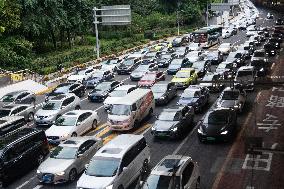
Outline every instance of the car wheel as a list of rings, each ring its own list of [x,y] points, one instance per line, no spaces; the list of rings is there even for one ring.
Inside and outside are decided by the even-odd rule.
[[[150,171],[149,167],[149,163],[148,159],[145,159],[143,163],[143,165],[141,173],[142,177],[147,175]]]
[[[243,111],[243,103],[241,103],[240,106],[239,113],[242,113]]]
[[[86,91],[82,90],[81,91],[79,96],[80,98],[84,96],[85,92]]]
[[[134,122],[133,128],[138,128],[139,127],[139,123],[136,119]]]
[[[28,115],[28,121],[30,122],[34,120],[34,113],[30,112]]]
[[[75,109],[76,110],[80,110],[81,109],[80,106],[76,106]]]
[[[95,129],[97,126],[97,120],[95,119],[92,124],[91,129]]]
[[[44,157],[41,153],[37,158],[37,162],[36,160],[37,165],[39,165],[44,161]]]
[[[72,133],[71,137],[77,137],[77,133]]]
[[[121,185],[117,188],[120,189],[124,189],[123,185]]]
[[[196,189],[200,189],[201,188],[200,185],[200,177],[198,177],[196,184]]]
[[[69,171],[69,182],[71,182],[75,181],[75,180],[77,177],[77,173],[76,169],[72,168],[74,169],[71,169],[70,173]]]

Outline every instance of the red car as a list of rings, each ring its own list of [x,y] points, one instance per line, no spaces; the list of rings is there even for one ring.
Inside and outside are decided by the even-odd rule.
[[[149,88],[155,84],[157,82],[163,80],[165,80],[165,74],[163,72],[159,71],[154,71],[156,72],[148,72],[142,77],[138,83],[138,86],[141,87]]]

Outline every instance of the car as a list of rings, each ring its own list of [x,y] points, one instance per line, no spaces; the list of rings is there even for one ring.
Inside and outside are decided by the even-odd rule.
[[[55,121],[52,126],[45,131],[48,141],[51,145],[58,145],[59,143],[68,139],[71,137],[81,136],[88,131],[96,128],[100,120],[97,114],[97,112],[90,110],[72,110],[58,117]]]
[[[108,81],[113,79],[114,78],[114,74],[111,70],[107,69],[105,70],[99,70],[95,71],[93,75],[89,78],[86,80],[85,85],[87,89],[93,89],[97,84],[102,82],[104,81]]]
[[[220,92],[224,87],[225,86],[223,82],[222,84],[222,79],[223,81],[224,77],[222,73],[215,73],[207,72],[207,74],[205,74],[205,75],[202,79],[200,83],[201,86],[205,86],[206,87],[212,92]]]
[[[232,46],[231,43],[223,43],[219,46],[218,51],[219,51],[224,55],[228,55],[231,51]]]
[[[202,53],[202,51],[192,51],[190,52],[186,55],[184,60],[185,60],[190,63],[190,65],[195,62],[199,61],[204,60],[205,54]]]
[[[273,19],[274,18],[273,14],[269,13],[268,13],[266,17],[268,19]]]
[[[2,137],[11,133],[18,129],[28,127],[28,123],[27,122],[23,116],[7,116],[0,118],[0,136]]]
[[[201,112],[205,106],[209,103],[209,96],[207,95],[202,94],[202,90],[198,88],[186,88],[181,95],[179,100],[177,103],[177,105],[186,105],[191,106],[194,108],[194,112]],[[209,90],[207,88],[207,90],[209,94]]]
[[[211,63],[208,61],[202,60],[204,61],[198,61],[193,63],[191,67],[192,68],[194,68],[195,69],[197,74],[199,78],[203,77],[208,71],[211,71]]]
[[[35,122],[36,126],[51,126],[56,119],[61,115],[62,115],[67,112],[75,109],[77,110],[81,108],[81,103],[80,98],[75,95],[76,94],[69,93],[68,94],[64,94],[56,96],[49,100],[39,109],[37,111],[35,115]]]
[[[77,70],[74,74],[70,75],[67,79],[67,82],[74,83],[79,83],[83,84],[88,78],[90,78],[93,73],[94,73],[95,69],[92,67],[87,68],[82,70]]]
[[[181,138],[193,128],[194,112],[193,108],[190,106],[178,106],[176,107],[172,107],[164,109],[157,118],[151,129],[151,134],[155,137],[153,138],[161,137],[165,137],[174,139],[178,139]]]
[[[188,51],[201,51],[202,49],[201,44],[199,43],[191,43],[191,44],[186,47],[188,47]]]
[[[200,174],[199,167],[196,161],[193,161],[191,157],[183,155],[168,155],[162,159],[153,169],[147,179],[142,183],[140,188],[145,189],[155,189],[168,188],[183,189],[187,189],[200,188]]]
[[[117,70],[116,71],[118,75],[125,74],[129,74],[141,63],[141,59],[137,58],[126,58],[124,61],[117,66]]]
[[[150,51],[148,52],[147,52],[143,58],[143,60],[147,59],[150,60],[154,60],[158,57],[157,54],[158,54],[157,51]]]
[[[18,91],[10,92],[4,95],[0,100],[0,107],[5,105],[14,104],[31,104],[35,105],[36,97],[35,93],[32,92],[27,90],[20,90]]]
[[[188,43],[190,41],[185,37],[175,37],[177,38],[173,39],[172,44],[173,47],[179,47],[184,45]]]
[[[237,131],[237,115],[235,110],[230,108],[217,108],[208,111],[198,124],[198,137],[200,142],[213,142],[218,140],[227,141],[231,141],[236,133]]]
[[[210,51],[206,53],[204,59],[205,61],[209,61],[211,64],[212,65],[217,65],[223,61],[223,55],[219,52],[221,51]]]
[[[276,45],[274,45],[270,43],[265,43],[263,47],[263,48],[265,51],[266,55],[271,56],[275,56],[277,54],[277,50],[275,46]]]
[[[267,42],[267,43],[272,45],[276,48],[274,49],[281,49],[281,45],[282,41],[281,43],[282,40],[278,40],[277,38],[269,38]]]
[[[177,73],[181,68],[185,68],[190,66],[192,64],[186,59],[180,58],[176,58],[174,59],[173,59],[167,70],[167,74],[169,75],[173,75]]]
[[[237,47],[237,51],[245,51],[245,53],[244,53],[246,57],[246,59],[249,59],[253,53],[254,52],[253,48],[250,48],[252,47],[248,44],[245,44],[241,45]]]
[[[237,71],[234,80],[234,84],[236,88],[240,88],[244,90],[248,90],[253,91],[254,89],[254,83],[257,76],[257,71],[254,66],[241,66]]]
[[[136,89],[137,89],[137,86],[135,85],[122,85],[114,89],[104,101],[103,103],[104,105],[105,110],[109,110],[112,104],[116,101],[118,101],[131,92]]]
[[[155,71],[151,72],[148,72],[142,77],[138,83],[139,88],[144,87],[148,88],[153,86],[156,82],[165,80],[165,74],[161,71]]]
[[[284,25],[284,20],[280,18],[278,18],[275,22],[276,25]]]
[[[259,36],[260,35],[252,35],[254,36],[250,36],[248,40],[249,41],[253,42],[255,45],[256,46],[260,46],[261,44],[261,40]]]
[[[250,66],[254,66],[257,72],[257,75],[260,76],[264,76],[268,74],[270,70],[271,64],[269,61],[268,56],[266,54],[264,49],[259,49],[261,50],[256,50],[251,58]]]
[[[281,44],[283,42],[284,34],[278,33],[271,33],[270,37],[273,38],[275,38],[278,42],[279,43]]]
[[[250,47],[252,51],[252,53],[256,50],[256,46],[254,42],[252,41],[245,41],[245,43],[243,45],[246,47]]]
[[[122,85],[123,83],[119,81],[114,80],[112,81],[105,81],[97,85],[93,90],[89,92],[88,96],[88,100],[92,102],[102,102],[108,97],[109,93],[113,91],[116,88]]]
[[[240,112],[242,112],[246,101],[246,91],[228,87],[226,88],[225,88],[219,97],[218,97],[216,106],[219,108],[232,108],[237,111]]]
[[[13,104],[11,105],[7,105],[0,108],[0,118],[8,116],[22,116],[26,119],[25,120],[30,122],[34,120],[35,108],[35,106],[27,104],[28,105],[22,104]]]
[[[163,105],[168,104],[171,100],[177,96],[177,88],[175,84],[169,82],[162,81],[155,83],[151,88],[151,89],[153,93],[156,105]]]
[[[33,128],[23,128],[14,131],[8,135],[1,137],[0,142],[0,149],[1,153],[0,160],[1,161],[0,168],[2,174],[0,175],[1,187],[16,188],[12,186],[7,186],[12,182],[27,173],[35,169],[45,158],[49,152],[49,148],[46,137],[43,131],[38,130]]]
[[[59,95],[70,93],[72,93],[79,97],[83,97],[85,93],[86,89],[86,88],[83,84],[77,83],[62,83],[60,84],[54,88],[51,92],[46,94],[45,97],[45,101],[47,101],[52,98]]]
[[[157,63],[159,68],[167,68],[170,64],[172,61],[174,57],[172,54],[161,54],[161,56],[157,59]]]
[[[188,87],[189,85],[196,84],[198,76],[196,70],[193,68],[184,68],[176,73],[171,81],[173,83],[177,86],[178,89],[182,89]]]
[[[234,34],[232,34],[232,30],[228,29],[223,29],[222,32],[222,38],[225,39],[230,37]]]
[[[226,59],[226,62],[232,62],[238,66],[236,67],[240,67],[244,65],[245,63],[245,57],[243,53],[239,52],[230,52]]]
[[[217,67],[215,71],[217,73],[222,73],[224,77],[224,79],[229,79],[233,77],[233,76],[236,72],[236,64],[235,64],[232,62],[225,62],[227,61],[220,63]]]
[[[118,58],[114,58],[106,60],[102,62],[101,63],[101,70],[107,70],[113,72],[117,70],[117,66],[122,62],[122,59]]]
[[[67,182],[71,183],[77,179],[77,176],[85,170],[85,165],[88,164],[91,159],[95,154],[102,146],[102,140],[94,137],[88,136],[82,137],[73,137],[65,141],[58,146],[54,148],[49,157],[41,163],[37,170],[37,174],[36,175],[40,183],[45,184],[58,184]]]
[[[111,188],[115,189],[128,188],[141,174],[143,172],[148,169],[150,161],[150,150],[143,135],[125,134],[120,134],[105,145],[101,148],[98,151],[87,165],[85,171],[82,175],[77,182],[76,188],[102,188]]]
[[[147,64],[144,65],[144,64],[139,65],[130,75],[131,82],[132,81],[138,81],[149,71],[157,71],[158,69],[158,65],[154,63],[151,63]]]
[[[176,47],[175,49],[174,56],[176,56],[178,58],[184,58],[187,53],[188,53],[188,47]]]
[[[249,27],[247,28],[246,37],[250,37],[256,35],[257,33],[257,31],[254,25],[252,26],[254,27]]]

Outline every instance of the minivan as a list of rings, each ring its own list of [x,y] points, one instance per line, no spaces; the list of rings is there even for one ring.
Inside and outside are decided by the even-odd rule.
[[[86,170],[80,178],[77,183],[77,188],[87,188],[100,189],[104,188],[119,189],[128,188],[132,182],[136,180],[142,172],[148,169],[150,158],[150,150],[143,135],[123,134],[118,136],[112,140],[100,149],[93,157],[88,165],[86,165]]]
[[[6,135],[7,134],[18,129],[22,128],[27,126],[27,123],[24,117],[22,116],[8,116],[0,118],[0,136]]]
[[[254,83],[257,76],[257,72],[254,66],[243,66],[239,68],[236,74],[234,81],[237,88],[240,88],[246,90],[254,90]]]
[[[149,89],[144,89],[138,88],[125,96],[120,100],[115,102],[112,104],[108,113],[108,126],[109,124],[111,130],[116,130],[120,131],[129,130],[133,128],[137,128],[140,124],[141,121],[148,116],[149,117],[151,116],[155,107],[155,103],[154,96],[151,90]]]
[[[17,177],[21,176],[25,173],[33,169],[40,164],[45,158],[45,157],[49,152],[49,148],[48,144],[47,139],[44,132],[36,129],[28,128],[22,128],[24,129],[17,130],[5,136],[0,138],[0,182],[3,187],[7,186],[9,182],[10,182]]]

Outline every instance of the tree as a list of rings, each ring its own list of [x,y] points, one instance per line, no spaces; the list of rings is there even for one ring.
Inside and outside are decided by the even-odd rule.
[[[17,0],[0,0],[0,33],[7,32],[12,32],[16,29],[20,27],[20,6],[17,2]]]

